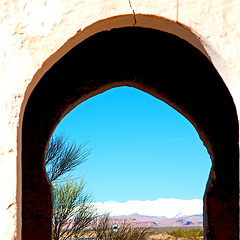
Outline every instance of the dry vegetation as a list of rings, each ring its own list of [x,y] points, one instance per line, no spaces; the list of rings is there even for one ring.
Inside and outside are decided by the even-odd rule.
[[[199,240],[203,239],[203,229],[201,228],[175,228],[177,229],[171,228],[161,228],[157,229],[152,229],[151,234],[149,234],[148,240]]]
[[[93,236],[97,238],[95,239],[102,240],[147,240],[148,238],[149,232],[147,228],[134,228],[131,222],[126,221],[122,222],[119,226],[115,225],[113,225],[109,217],[107,216],[106,216],[95,220],[92,226]]]
[[[85,230],[85,234],[81,234],[81,238],[79,234],[75,239],[84,239],[84,237],[92,237],[93,239],[104,240],[203,240],[203,228],[190,228],[192,227],[180,228],[175,227],[167,228],[136,228],[132,227],[132,224],[128,222],[124,222],[119,226],[117,231],[113,231],[111,223],[108,218],[103,218],[96,220],[92,229]],[[85,238],[88,239],[90,238]]]

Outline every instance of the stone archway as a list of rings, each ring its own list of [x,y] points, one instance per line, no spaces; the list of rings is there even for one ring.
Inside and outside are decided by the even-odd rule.
[[[28,102],[24,115],[22,135],[22,174],[23,202],[22,229],[23,239],[50,239],[51,231],[51,197],[50,186],[46,179],[46,174],[44,168],[44,156],[47,144],[52,132],[61,119],[78,104],[91,97],[115,86],[132,86],[147,92],[169,104],[186,117],[195,127],[208,150],[212,160],[212,168],[206,190],[204,201],[204,218],[205,238],[210,239],[238,239],[238,224],[239,206],[238,185],[239,171],[238,124],[236,110],[230,93],[214,67],[202,53],[185,41],[171,34],[151,29],[133,27],[116,29],[96,34],[79,44],[58,61],[42,78],[34,90]]]

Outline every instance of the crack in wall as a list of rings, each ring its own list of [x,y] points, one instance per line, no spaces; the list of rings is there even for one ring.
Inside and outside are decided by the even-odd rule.
[[[179,14],[179,0],[177,0],[177,8],[176,17],[176,21],[178,24]]]
[[[130,7],[133,13],[133,26],[135,26],[137,22],[136,18],[136,14],[134,9],[131,3],[131,0],[128,0],[129,4]]]

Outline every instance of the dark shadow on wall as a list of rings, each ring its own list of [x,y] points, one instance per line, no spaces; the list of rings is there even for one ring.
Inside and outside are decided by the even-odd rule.
[[[192,122],[210,153],[213,165],[210,178],[207,186],[204,203],[205,233],[208,239],[238,239],[239,202],[239,172],[238,123],[236,111],[231,95],[216,70],[204,55],[187,42],[173,35],[155,30],[135,27],[118,29],[99,33],[86,40],[71,50],[54,65],[43,77],[32,93],[25,110],[23,126],[22,171],[23,180],[22,185],[22,219],[22,239],[51,239],[51,214],[52,210],[51,189],[46,177],[44,165],[44,155],[50,137],[56,126],[64,115],[67,108],[114,86],[132,86],[147,92],[164,101],[180,112]]]

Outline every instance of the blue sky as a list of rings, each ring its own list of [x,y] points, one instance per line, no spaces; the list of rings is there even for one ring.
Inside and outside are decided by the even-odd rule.
[[[63,119],[54,133],[64,135],[71,140],[75,140],[79,143],[89,141],[88,148],[94,148],[88,160],[77,168],[73,174],[76,178],[84,177],[87,191],[92,193],[95,201],[100,202],[111,201],[125,202],[131,200],[155,200],[159,198],[202,199],[211,166],[211,160],[195,129],[183,116],[166,104],[148,94],[134,88],[126,87],[118,87],[96,96],[80,104]]]

